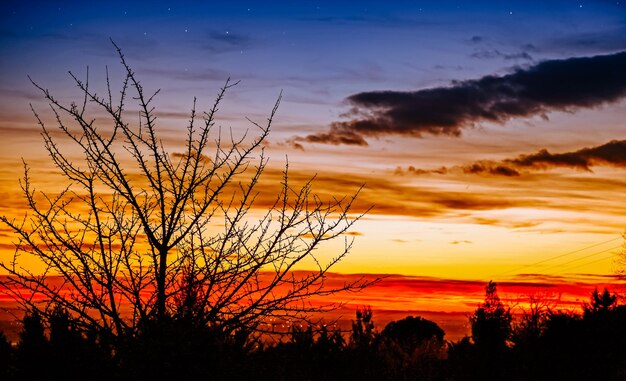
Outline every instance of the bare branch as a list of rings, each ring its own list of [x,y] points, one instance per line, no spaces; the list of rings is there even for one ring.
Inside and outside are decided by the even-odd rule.
[[[215,128],[217,114],[226,92],[238,83],[228,79],[218,92],[215,101],[206,112],[198,111],[195,97],[186,129],[183,154],[172,155],[160,137],[153,101],[160,91],[147,93],[117,45],[112,42],[125,72],[117,100],[106,68],[106,96],[100,97],[90,87],[89,69],[84,81],[69,73],[82,96],[78,103],[64,104],[46,89],[31,80],[49,104],[53,121],[62,137],[52,134],[48,121],[32,109],[41,128],[45,147],[53,164],[69,184],[60,191],[39,192],[34,189],[26,163],[21,186],[30,212],[20,221],[1,216],[0,221],[16,234],[16,250],[12,258],[0,261],[0,267],[10,275],[0,285],[25,308],[37,309],[45,318],[55,304],[70,312],[82,326],[103,330],[114,336],[124,333],[136,333],[141,322],[150,319],[192,317],[197,323],[219,327],[227,332],[241,328],[256,329],[268,317],[292,318],[310,322],[312,313],[335,308],[340,304],[314,305],[308,301],[312,297],[359,290],[371,283],[362,279],[336,286],[326,283],[327,273],[350,252],[352,240],[344,237],[344,248],[327,260],[317,254],[323,242],[341,237],[363,216],[350,213],[360,189],[353,195],[324,201],[313,193],[314,178],[297,187],[289,182],[289,165],[285,165],[281,190],[263,216],[254,222],[249,211],[257,209],[258,185],[268,162],[263,148],[282,99],[280,94],[265,123],[261,124],[248,119],[254,127],[254,136],[231,134],[224,139],[220,128]],[[127,122],[126,101],[141,111],[138,124]],[[26,256],[36,259],[44,270],[37,271],[20,266]],[[95,110],[105,113],[106,120],[88,117]],[[69,152],[82,154],[78,160]]]

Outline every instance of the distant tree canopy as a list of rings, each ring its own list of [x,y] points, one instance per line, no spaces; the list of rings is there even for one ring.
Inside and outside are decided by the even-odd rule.
[[[268,162],[263,150],[280,98],[264,124],[250,121],[256,133],[239,137],[215,129],[217,113],[224,96],[234,84],[228,80],[206,112],[197,111],[194,98],[188,122],[180,132],[182,147],[173,152],[161,135],[153,102],[159,91],[148,93],[116,45],[124,73],[119,90],[113,90],[107,71],[105,94],[96,94],[89,82],[70,74],[82,95],[78,100],[66,104],[35,82],[52,110],[51,120],[33,111],[40,125],[47,153],[66,187],[60,191],[36,190],[27,165],[21,187],[30,212],[21,221],[2,216],[0,220],[15,233],[18,240],[14,258],[1,258],[0,268],[11,275],[0,284],[26,309],[47,321],[59,310],[66,311],[79,329],[114,335],[135,335],[171,321],[185,322],[190,327],[211,327],[231,333],[240,330],[262,330],[261,322],[269,317],[307,320],[312,312],[323,312],[336,306],[307,303],[309,297],[363,289],[369,282],[360,280],[332,286],[325,282],[327,272],[348,254],[352,241],[346,238],[343,248],[332,258],[324,260],[318,254],[320,244],[344,235],[362,215],[351,213],[356,194],[346,197],[323,199],[312,193],[312,181],[294,188],[285,167],[279,191],[270,205],[261,207],[262,215],[257,220],[249,212],[256,207],[257,187]],[[44,266],[39,274],[20,265],[23,256],[34,258]],[[313,271],[294,272],[305,261]],[[31,297],[36,294],[42,303]]]
[[[444,344],[444,337],[445,333],[436,323],[418,316],[417,317],[410,316],[387,324],[381,333],[381,337],[394,341],[407,352],[411,352],[418,348],[429,345],[440,347]]]

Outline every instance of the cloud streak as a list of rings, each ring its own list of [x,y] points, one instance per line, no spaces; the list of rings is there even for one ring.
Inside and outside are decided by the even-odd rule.
[[[571,152],[553,154],[545,149],[541,150],[536,153],[528,155],[522,155],[515,159],[507,161],[513,165],[519,167],[570,167],[583,170],[590,171],[592,166],[599,165],[612,166],[626,168],[626,140],[614,140],[602,145],[589,148],[585,148]]]
[[[500,162],[492,162],[488,161],[476,162],[464,167],[463,172],[473,174],[481,174],[488,173],[492,175],[511,176],[519,176],[521,170],[543,170],[560,167],[571,168],[590,172],[593,166],[609,166],[621,168],[626,168],[626,140],[614,140],[598,146],[580,149],[575,151],[560,153],[552,153],[545,149],[541,149],[537,153],[521,155],[513,159],[506,159]]]
[[[229,31],[221,32],[213,30],[208,33],[204,46],[205,49],[210,52],[216,54],[245,50],[250,48],[255,44],[252,38],[245,34],[234,33]]]
[[[328,131],[293,139],[311,143],[340,144],[366,146],[366,138],[396,135],[420,137],[426,134],[437,135],[460,136],[464,128],[470,128],[482,122],[504,123],[513,118],[539,116],[546,117],[547,113],[554,111],[572,112],[582,108],[594,108],[626,98],[626,51],[615,54],[557,60],[548,60],[526,68],[518,68],[508,75],[500,76],[488,75],[476,80],[454,81],[448,86],[406,92],[400,91],[374,91],[357,93],[348,97],[347,101],[352,107],[345,115],[351,120],[332,122]]]
[[[591,172],[593,167],[600,166],[622,168],[626,169],[626,140],[614,140],[598,146],[584,148],[570,152],[552,153],[545,148],[531,154],[523,154],[516,157],[498,161],[488,160],[480,160],[465,165],[452,167],[442,167],[435,169],[423,169],[410,166],[405,169],[398,167],[394,170],[394,175],[420,175],[437,174],[444,175],[450,172],[456,172],[460,171],[466,174],[488,175],[512,177],[520,176],[525,171],[532,172],[548,170],[554,168],[568,168]]]
[[[471,55],[472,58],[483,59],[490,59],[501,58],[505,60],[526,60],[531,61],[533,60],[532,56],[528,53],[523,51],[515,53],[505,53],[495,49],[493,50],[479,50]]]

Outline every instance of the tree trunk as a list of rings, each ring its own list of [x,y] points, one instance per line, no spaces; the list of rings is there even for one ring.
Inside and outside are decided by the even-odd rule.
[[[164,320],[166,313],[166,280],[167,258],[168,251],[162,248],[159,252],[159,267],[157,277],[157,321],[161,322]]]

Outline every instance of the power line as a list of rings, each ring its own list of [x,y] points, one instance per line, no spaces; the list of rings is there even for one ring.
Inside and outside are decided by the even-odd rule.
[[[564,263],[553,265],[549,267],[543,269],[545,272],[545,270],[549,270],[553,268],[562,267],[572,263],[592,257],[618,248],[622,245],[618,245],[613,247],[600,251],[572,260]]]
[[[600,246],[605,244],[622,238],[621,234],[620,236],[617,237],[606,241],[595,244],[581,249],[576,250],[550,258],[537,262],[531,265],[532,266],[539,264],[545,263],[546,262],[573,254],[587,250],[595,247]]]
[[[620,236],[601,242],[579,249],[571,251],[544,259],[534,263],[520,266],[494,275],[492,278],[496,278],[500,276],[504,275],[526,268],[538,265],[554,260],[568,256],[588,250],[592,248],[600,246],[623,238],[621,235]],[[611,250],[615,248],[608,249],[606,250]]]
[[[565,271],[571,271],[571,270],[579,268],[585,266],[595,263],[603,261],[609,259],[613,258],[613,255],[612,255],[596,260],[572,267],[571,267]]]

